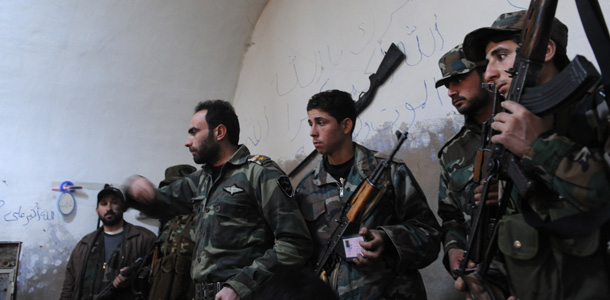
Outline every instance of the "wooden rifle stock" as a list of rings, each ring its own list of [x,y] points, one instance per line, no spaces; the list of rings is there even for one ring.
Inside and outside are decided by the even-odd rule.
[[[340,220],[338,220],[339,225],[335,229],[317,261],[314,270],[315,274],[326,282],[326,270],[331,270],[335,262],[329,261],[335,249],[340,243],[344,234],[351,224],[358,224],[369,215],[383,195],[385,189],[385,185],[380,187],[381,178],[388,169],[393,158],[403,143],[407,138],[408,134],[407,130],[403,133],[397,131],[398,142],[389,156],[382,161],[375,169],[372,174],[360,183],[357,189],[346,203]]]
[[[349,221],[352,222],[356,221],[364,211],[368,202],[367,200],[373,199],[377,197],[379,189],[367,180],[365,180],[360,186],[352,201],[351,207],[346,216]]]

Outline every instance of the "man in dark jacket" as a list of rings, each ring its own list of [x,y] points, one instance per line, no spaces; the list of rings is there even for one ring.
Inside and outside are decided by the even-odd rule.
[[[98,194],[96,211],[103,226],[97,230],[86,235],[75,247],[68,262],[63,286],[60,299],[93,299],[105,287],[109,284],[113,284],[116,293],[114,299],[135,299],[135,295],[131,291],[128,283],[131,278],[126,278],[118,273],[131,264],[138,258],[146,255],[152,247],[156,237],[152,232],[142,227],[133,225],[124,221],[123,214],[126,206],[123,194],[119,189],[106,185]]]

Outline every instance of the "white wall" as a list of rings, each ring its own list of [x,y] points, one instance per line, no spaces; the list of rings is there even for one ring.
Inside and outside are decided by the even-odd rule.
[[[215,0],[77,1],[56,0],[46,1],[2,0],[0,4],[0,138],[0,241],[23,241],[17,299],[49,299],[58,297],[66,262],[72,248],[83,235],[95,229],[97,217],[94,210],[97,192],[106,183],[121,184],[130,174],[139,173],[159,183],[167,166],[182,163],[193,164],[191,156],[183,146],[193,108],[198,101],[213,98],[232,100],[245,51],[253,29],[266,1]],[[60,193],[50,189],[66,179],[87,187],[76,194],[77,210],[69,217],[60,216],[56,206]],[[134,221],[134,212],[127,218]]]
[[[479,27],[490,26],[500,13],[527,9],[530,0],[470,0],[464,1],[430,0],[382,1],[376,0],[316,0],[306,1],[270,0],[257,24],[242,69],[234,103],[243,125],[242,141],[254,152],[266,154],[281,162],[288,172],[305,156],[314,150],[307,125],[306,103],[313,94],[328,89],[341,89],[352,93],[354,99],[369,87],[368,76],[376,70],[390,44],[396,43],[408,57],[380,90],[371,106],[360,116],[355,128],[355,140],[377,150],[388,151],[395,143],[394,131],[409,129],[410,136],[398,156],[407,162],[426,194],[431,207],[436,212],[438,192],[438,170],[437,153],[445,142],[455,134],[463,122],[461,116],[453,109],[445,87],[435,89],[434,84],[440,76],[438,61],[441,56],[462,41],[465,34]],[[568,57],[581,54],[594,61],[573,1],[559,1],[557,17],[569,26]],[[450,278],[438,260],[423,272],[430,299],[458,298],[453,290]],[[610,2],[601,1],[606,18],[610,18]]]
[[[242,142],[257,151],[268,154],[277,159],[292,159],[296,155],[307,154],[314,149],[308,135],[305,106],[311,96],[321,90],[340,89],[351,92],[354,99],[369,87],[368,76],[375,71],[391,43],[396,43],[408,57],[386,85],[381,88],[374,102],[360,117],[355,133],[357,141],[366,141],[383,132],[410,128],[409,149],[426,147],[430,131],[439,131],[434,125],[443,126],[447,117],[453,118],[456,113],[450,102],[445,88],[434,89],[434,83],[440,76],[437,60],[454,46],[462,42],[465,34],[476,28],[490,25],[500,13],[528,8],[529,0],[480,0],[458,1],[433,0],[383,1],[364,0],[304,1],[271,0],[266,8],[257,25],[241,71],[234,104],[240,112],[241,122],[245,123]],[[573,1],[559,1],[557,17],[569,26],[570,34],[568,55],[582,54],[594,61]],[[604,10],[610,10],[610,4],[601,0]],[[380,145],[384,151],[390,145]],[[422,129],[416,126],[424,121]]]
[[[0,241],[23,241],[17,299],[57,298],[67,258],[78,239],[95,228],[95,196],[105,182],[119,184],[129,175],[137,172],[159,183],[167,166],[192,162],[191,156],[182,146],[193,107],[198,101],[212,98],[233,99],[243,127],[241,140],[255,152],[267,154],[289,166],[297,163],[302,156],[312,151],[305,118],[305,102],[316,92],[332,88],[346,89],[356,95],[368,88],[368,75],[375,71],[390,43],[397,43],[408,57],[359,120],[357,140],[375,149],[386,150],[392,145],[391,130],[409,128],[411,135],[400,156],[407,161],[425,190],[431,206],[435,207],[437,178],[436,151],[460,127],[461,119],[453,110],[443,88],[435,91],[433,84],[440,74],[436,63],[442,54],[461,41],[464,34],[474,28],[490,24],[499,13],[527,6],[527,0],[481,0],[459,1],[423,0],[370,0],[298,1],[273,0],[266,6],[266,0],[86,1],[52,0],[48,1],[4,0],[0,2],[0,155]],[[592,59],[572,1],[561,1],[558,16],[571,28],[569,54],[582,53]],[[72,216],[62,217],[55,207],[59,194],[50,189],[65,180],[69,180],[86,188],[76,193],[77,209]],[[449,295],[446,274],[436,265],[423,273],[431,296]],[[607,16],[610,10],[607,2],[601,1]],[[132,211],[127,218],[140,224]]]

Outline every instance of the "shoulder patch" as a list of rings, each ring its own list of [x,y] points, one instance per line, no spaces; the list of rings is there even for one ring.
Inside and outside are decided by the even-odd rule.
[[[283,175],[278,178],[277,182],[281,190],[290,198],[292,198],[293,194],[293,189],[290,180],[287,175]]]
[[[264,163],[270,160],[272,160],[268,157],[263,155],[250,155],[247,160],[249,162],[253,162],[260,165],[264,165]]]

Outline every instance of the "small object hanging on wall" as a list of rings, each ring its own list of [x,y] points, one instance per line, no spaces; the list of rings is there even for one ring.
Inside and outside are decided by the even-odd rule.
[[[59,196],[57,206],[58,204],[58,209],[61,214],[65,216],[69,215],[73,212],[76,205],[75,199],[72,192],[77,189],[83,188],[79,186],[74,186],[73,182],[67,181],[63,181],[58,188],[54,187],[51,189],[55,191],[60,191],[63,193]]]

